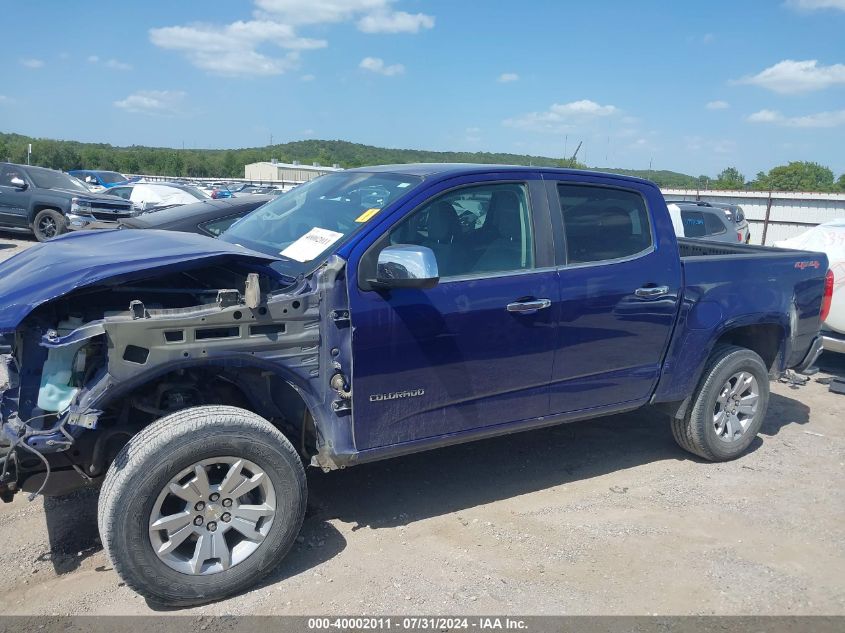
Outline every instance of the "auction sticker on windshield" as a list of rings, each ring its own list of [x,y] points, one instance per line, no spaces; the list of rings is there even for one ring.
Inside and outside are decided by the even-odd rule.
[[[344,234],[321,228],[315,227],[279,253],[283,256],[301,262],[308,262],[314,259],[330,246],[343,237]]]
[[[380,208],[370,208],[362,213],[359,217],[356,218],[355,223],[361,223],[366,222],[376,215],[380,210]]]

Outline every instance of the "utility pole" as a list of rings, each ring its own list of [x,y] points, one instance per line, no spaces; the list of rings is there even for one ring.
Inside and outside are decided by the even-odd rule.
[[[270,143],[269,143],[272,148],[273,142],[273,135],[271,132],[270,137]]]
[[[30,165],[30,159],[32,151],[32,144],[30,143],[28,144],[27,153],[27,165]]]

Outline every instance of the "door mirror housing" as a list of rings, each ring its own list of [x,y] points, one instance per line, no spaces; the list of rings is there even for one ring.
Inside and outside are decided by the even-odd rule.
[[[377,276],[375,280],[370,280],[370,286],[374,289],[408,288],[427,289],[434,287],[439,281],[439,273],[436,258],[432,250],[426,246],[398,244],[385,247],[378,255],[377,268]]]
[[[28,187],[27,183],[21,178],[17,176],[10,178],[11,185],[21,191],[26,190]]]

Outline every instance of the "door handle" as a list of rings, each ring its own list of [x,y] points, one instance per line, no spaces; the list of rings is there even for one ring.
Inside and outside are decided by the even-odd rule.
[[[551,300],[547,299],[537,299],[535,300],[531,300],[512,302],[507,305],[507,311],[509,312],[521,314],[532,313],[542,309],[550,308],[551,304]]]
[[[669,286],[655,286],[653,287],[642,287],[635,290],[635,295],[642,298],[656,298],[669,294]]]

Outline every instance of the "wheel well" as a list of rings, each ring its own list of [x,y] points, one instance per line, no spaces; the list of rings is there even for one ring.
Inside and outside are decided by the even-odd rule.
[[[716,346],[723,344],[729,344],[734,345],[752,350],[760,356],[768,369],[772,370],[781,348],[784,332],[782,326],[775,324],[759,324],[734,328],[722,334],[716,342]]]
[[[64,215],[63,210],[59,208],[54,205],[41,203],[34,205],[33,209],[30,215],[29,220],[30,224],[33,224],[38,213],[46,209],[52,210]]]
[[[304,399],[287,381],[274,373],[254,368],[239,368],[235,371],[219,367],[190,367],[163,374],[125,394],[107,408],[107,417],[138,430],[158,419],[181,409],[204,405],[231,405],[251,411],[268,420],[282,432],[307,462],[317,449],[317,433],[315,424]]]

